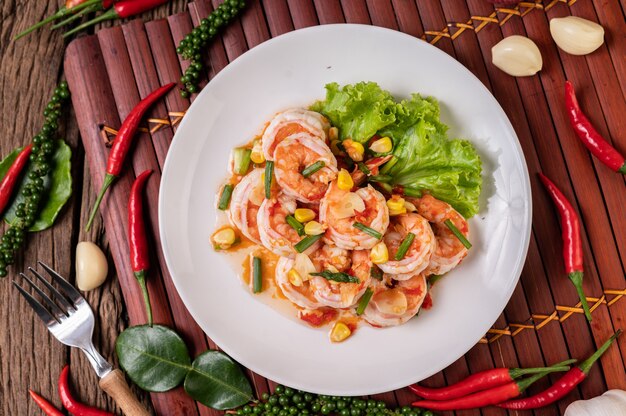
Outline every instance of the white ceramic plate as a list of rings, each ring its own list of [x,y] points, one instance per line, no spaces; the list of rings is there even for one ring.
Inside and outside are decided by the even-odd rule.
[[[362,25],[327,25],[295,31],[263,43],[235,60],[204,88],[188,111],[170,147],[161,182],[159,207],[161,236],[168,265],[181,298],[203,330],[232,357],[258,374],[292,387],[322,394],[349,395],[373,394],[402,387],[436,373],[466,353],[494,323],[508,301],[520,276],[529,243],[531,212],[529,176],[515,132],[505,114],[488,90],[463,66],[443,52],[425,42],[396,31]],[[228,257],[214,252],[209,242],[216,223],[215,193],[225,178],[230,149],[250,140],[275,112],[294,106],[305,106],[324,97],[326,82],[352,83],[373,80],[400,99],[414,92],[435,96],[441,103],[443,121],[450,126],[450,136],[469,138],[481,152],[484,169],[484,187],[480,213],[470,220],[473,247],[463,264],[443,279],[433,290],[434,306],[403,326],[380,330],[364,326],[343,344],[330,344],[325,330],[315,330],[273,309],[250,293],[237,276]]]

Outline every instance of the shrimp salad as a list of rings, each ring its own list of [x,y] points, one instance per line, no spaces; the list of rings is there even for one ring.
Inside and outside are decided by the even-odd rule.
[[[370,90],[374,85],[379,93],[386,93],[373,83],[362,83],[340,89],[329,83],[326,100],[315,103],[310,109],[294,108],[278,113],[268,122],[260,135],[247,145],[234,149],[230,162],[231,177],[218,194],[218,208],[227,213],[230,225],[217,230],[211,238],[216,250],[236,250],[242,246],[251,248],[244,278],[255,293],[271,289],[281,298],[293,305],[295,315],[312,326],[329,325],[331,342],[339,342],[348,338],[361,322],[377,328],[401,325],[432,304],[429,279],[433,281],[458,266],[468,254],[470,233],[467,215],[476,212],[472,206],[475,189],[469,189],[470,174],[463,177],[455,198],[449,198],[436,187],[427,188],[428,181],[416,174],[408,179],[405,171],[414,161],[403,160],[407,138],[418,133],[401,118],[411,111],[412,101],[419,99],[428,104],[432,102],[415,95],[411,102],[394,103],[396,110],[383,110],[386,117],[393,115],[394,121],[361,129],[354,126],[356,120],[366,126],[370,110],[349,101],[363,98],[350,89]],[[344,108],[359,107],[351,122],[337,112],[337,94],[346,94],[341,100]],[[426,119],[433,114],[421,114],[416,123],[427,129]],[[443,148],[438,150],[450,159],[460,156]],[[434,181],[438,186],[451,173],[442,170],[440,179]],[[435,140],[436,128],[423,134],[432,135],[429,143]],[[443,138],[442,146],[456,141]],[[437,108],[436,127],[441,128]],[[422,154],[425,163],[434,163]],[[412,132],[400,132],[400,126]],[[413,142],[413,152],[420,152]]]

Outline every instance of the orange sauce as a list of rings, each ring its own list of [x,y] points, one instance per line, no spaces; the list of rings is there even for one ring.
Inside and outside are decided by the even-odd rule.
[[[242,264],[242,272],[241,277],[247,286],[251,287],[253,271],[252,270],[252,257],[259,257],[261,260],[262,284],[263,290],[274,287],[276,287],[275,278],[275,270],[279,257],[263,247],[258,247],[251,252],[248,256],[246,256]],[[255,244],[248,240],[250,246]],[[281,292],[280,294],[281,298],[283,296]]]

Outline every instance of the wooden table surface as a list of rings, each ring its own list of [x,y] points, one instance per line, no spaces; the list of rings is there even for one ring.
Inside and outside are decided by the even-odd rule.
[[[562,90],[557,90],[564,78],[573,79],[585,95],[581,103],[596,124],[622,151],[626,151],[626,51],[626,25],[624,21],[625,0],[577,0],[569,7],[561,2],[550,12],[539,11],[523,18],[514,15],[502,28],[495,24],[478,34],[455,35],[464,23],[443,31],[447,22],[468,22],[471,16],[488,16],[494,8],[480,0],[392,0],[254,0],[246,13],[255,15],[260,33],[272,36],[308,25],[341,21],[371,24],[398,29],[432,42],[467,66],[491,89],[515,125],[532,175],[541,169],[557,181],[582,213],[588,293],[601,299],[594,314],[594,327],[580,331],[582,316],[576,315],[561,326],[550,322],[551,328],[536,334],[530,329],[511,339],[511,331],[523,330],[505,323],[527,321],[532,312],[535,319],[555,305],[575,305],[575,294],[566,283],[546,282],[545,275],[562,275],[557,221],[549,201],[533,177],[535,216],[529,257],[516,293],[496,328],[488,337],[503,337],[483,346],[502,359],[494,359],[491,365],[514,364],[525,365],[524,357],[533,356],[550,360],[559,356],[559,349],[576,357],[584,356],[609,333],[625,324],[626,301],[607,306],[625,287],[626,239],[623,209],[626,198],[623,179],[589,157],[568,128],[560,107]],[[63,1],[3,0],[0,5],[0,91],[2,110],[0,114],[0,155],[28,142],[42,125],[41,111],[56,84],[63,78],[62,65],[65,44],[60,35],[43,29],[14,43],[12,36],[55,10]],[[116,406],[97,388],[97,379],[82,354],[56,342],[6,280],[0,280],[0,415],[40,415],[27,393],[30,387],[60,406],[55,383],[61,368],[70,362],[76,397],[86,402],[114,411]],[[30,237],[27,249],[11,269],[11,275],[41,259],[66,275],[73,273],[74,249],[78,241],[91,240],[107,248],[106,234],[98,217],[91,233],[85,233],[79,224],[84,224],[94,197],[73,111],[63,119],[64,137],[73,149],[74,196],[52,229]],[[556,50],[547,40],[545,19],[571,13],[601,22],[607,29],[607,46],[588,58],[572,57]],[[491,66],[488,50],[501,36],[524,34],[537,39],[545,59],[550,59],[539,77],[514,80]],[[114,269],[102,289],[85,294],[97,315],[95,342],[105,357],[115,362],[113,347],[116,336],[129,324]],[[597,395],[609,387],[626,388],[623,363],[626,352],[624,338],[587,383],[568,400]],[[447,380],[482,366],[476,362],[480,350],[475,348],[444,373]],[[186,1],[176,0],[143,17],[146,21],[186,10]],[[385,400],[407,402],[409,395],[384,395]],[[237,49],[232,36],[223,38],[226,51]],[[505,412],[491,409],[463,414],[499,415]],[[539,414],[560,414],[565,406],[559,406]],[[147,394],[137,393],[149,404]],[[443,372],[434,382],[444,381]],[[474,19],[474,28],[484,21]],[[607,295],[608,288],[619,292]]]

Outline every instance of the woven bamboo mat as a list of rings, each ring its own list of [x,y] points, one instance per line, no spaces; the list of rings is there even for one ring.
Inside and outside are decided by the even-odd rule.
[[[620,149],[626,152],[626,59],[626,35],[623,9],[617,0],[562,0],[523,2],[514,8],[495,8],[483,0],[310,0],[252,0],[242,16],[210,45],[207,55],[208,80],[245,51],[272,37],[306,26],[341,22],[371,24],[403,31],[437,46],[464,64],[490,89],[510,117],[521,142],[530,171],[533,190],[534,221],[530,248],[522,278],[505,310],[482,341],[452,365],[424,382],[433,386],[454,382],[473,372],[496,366],[537,366],[573,357],[585,357],[626,321],[624,266],[626,259],[626,230],[624,179],[592,159],[572,133],[563,110],[563,83],[568,78],[576,84],[581,104],[600,131]],[[65,69],[94,184],[102,184],[108,151],[107,147],[121,121],[138,101],[158,86],[178,79],[188,63],[180,61],[174,46],[219,3],[202,0],[189,4],[189,11],[145,24],[137,20],[75,40],[67,47]],[[143,305],[128,262],[126,199],[135,173],[151,167],[155,172],[148,184],[148,199],[156,202],[161,168],[177,125],[190,103],[174,91],[151,110],[146,127],[137,139],[131,165],[105,199],[101,211],[132,325],[145,322]],[[593,325],[588,325],[581,313],[575,292],[563,272],[559,225],[552,205],[535,176],[542,170],[558,184],[582,214],[586,270],[585,290],[593,307]],[[193,355],[215,346],[194,322],[176,293],[160,249],[155,251],[154,266],[148,284],[156,321],[177,329],[187,341]],[[570,56],[559,51],[550,38],[548,19],[571,14],[599,22],[607,29],[606,45],[587,57]],[[540,46],[545,64],[539,76],[515,79],[499,71],[490,63],[492,46],[504,37],[513,34],[527,35]],[[593,397],[612,387],[626,389],[626,338],[622,337],[617,348],[612,348],[590,374],[588,380],[557,405],[534,412],[538,415],[559,415],[572,400]],[[151,396],[155,408],[160,415],[212,415],[220,413],[195,403],[179,389]],[[377,395],[392,404],[408,404],[414,397],[405,390]],[[156,204],[149,204],[149,217],[156,248],[160,247]],[[273,389],[275,383],[248,372],[258,394]],[[506,415],[505,411],[491,408],[480,411],[456,412],[461,415]],[[545,388],[547,381],[534,388]]]

